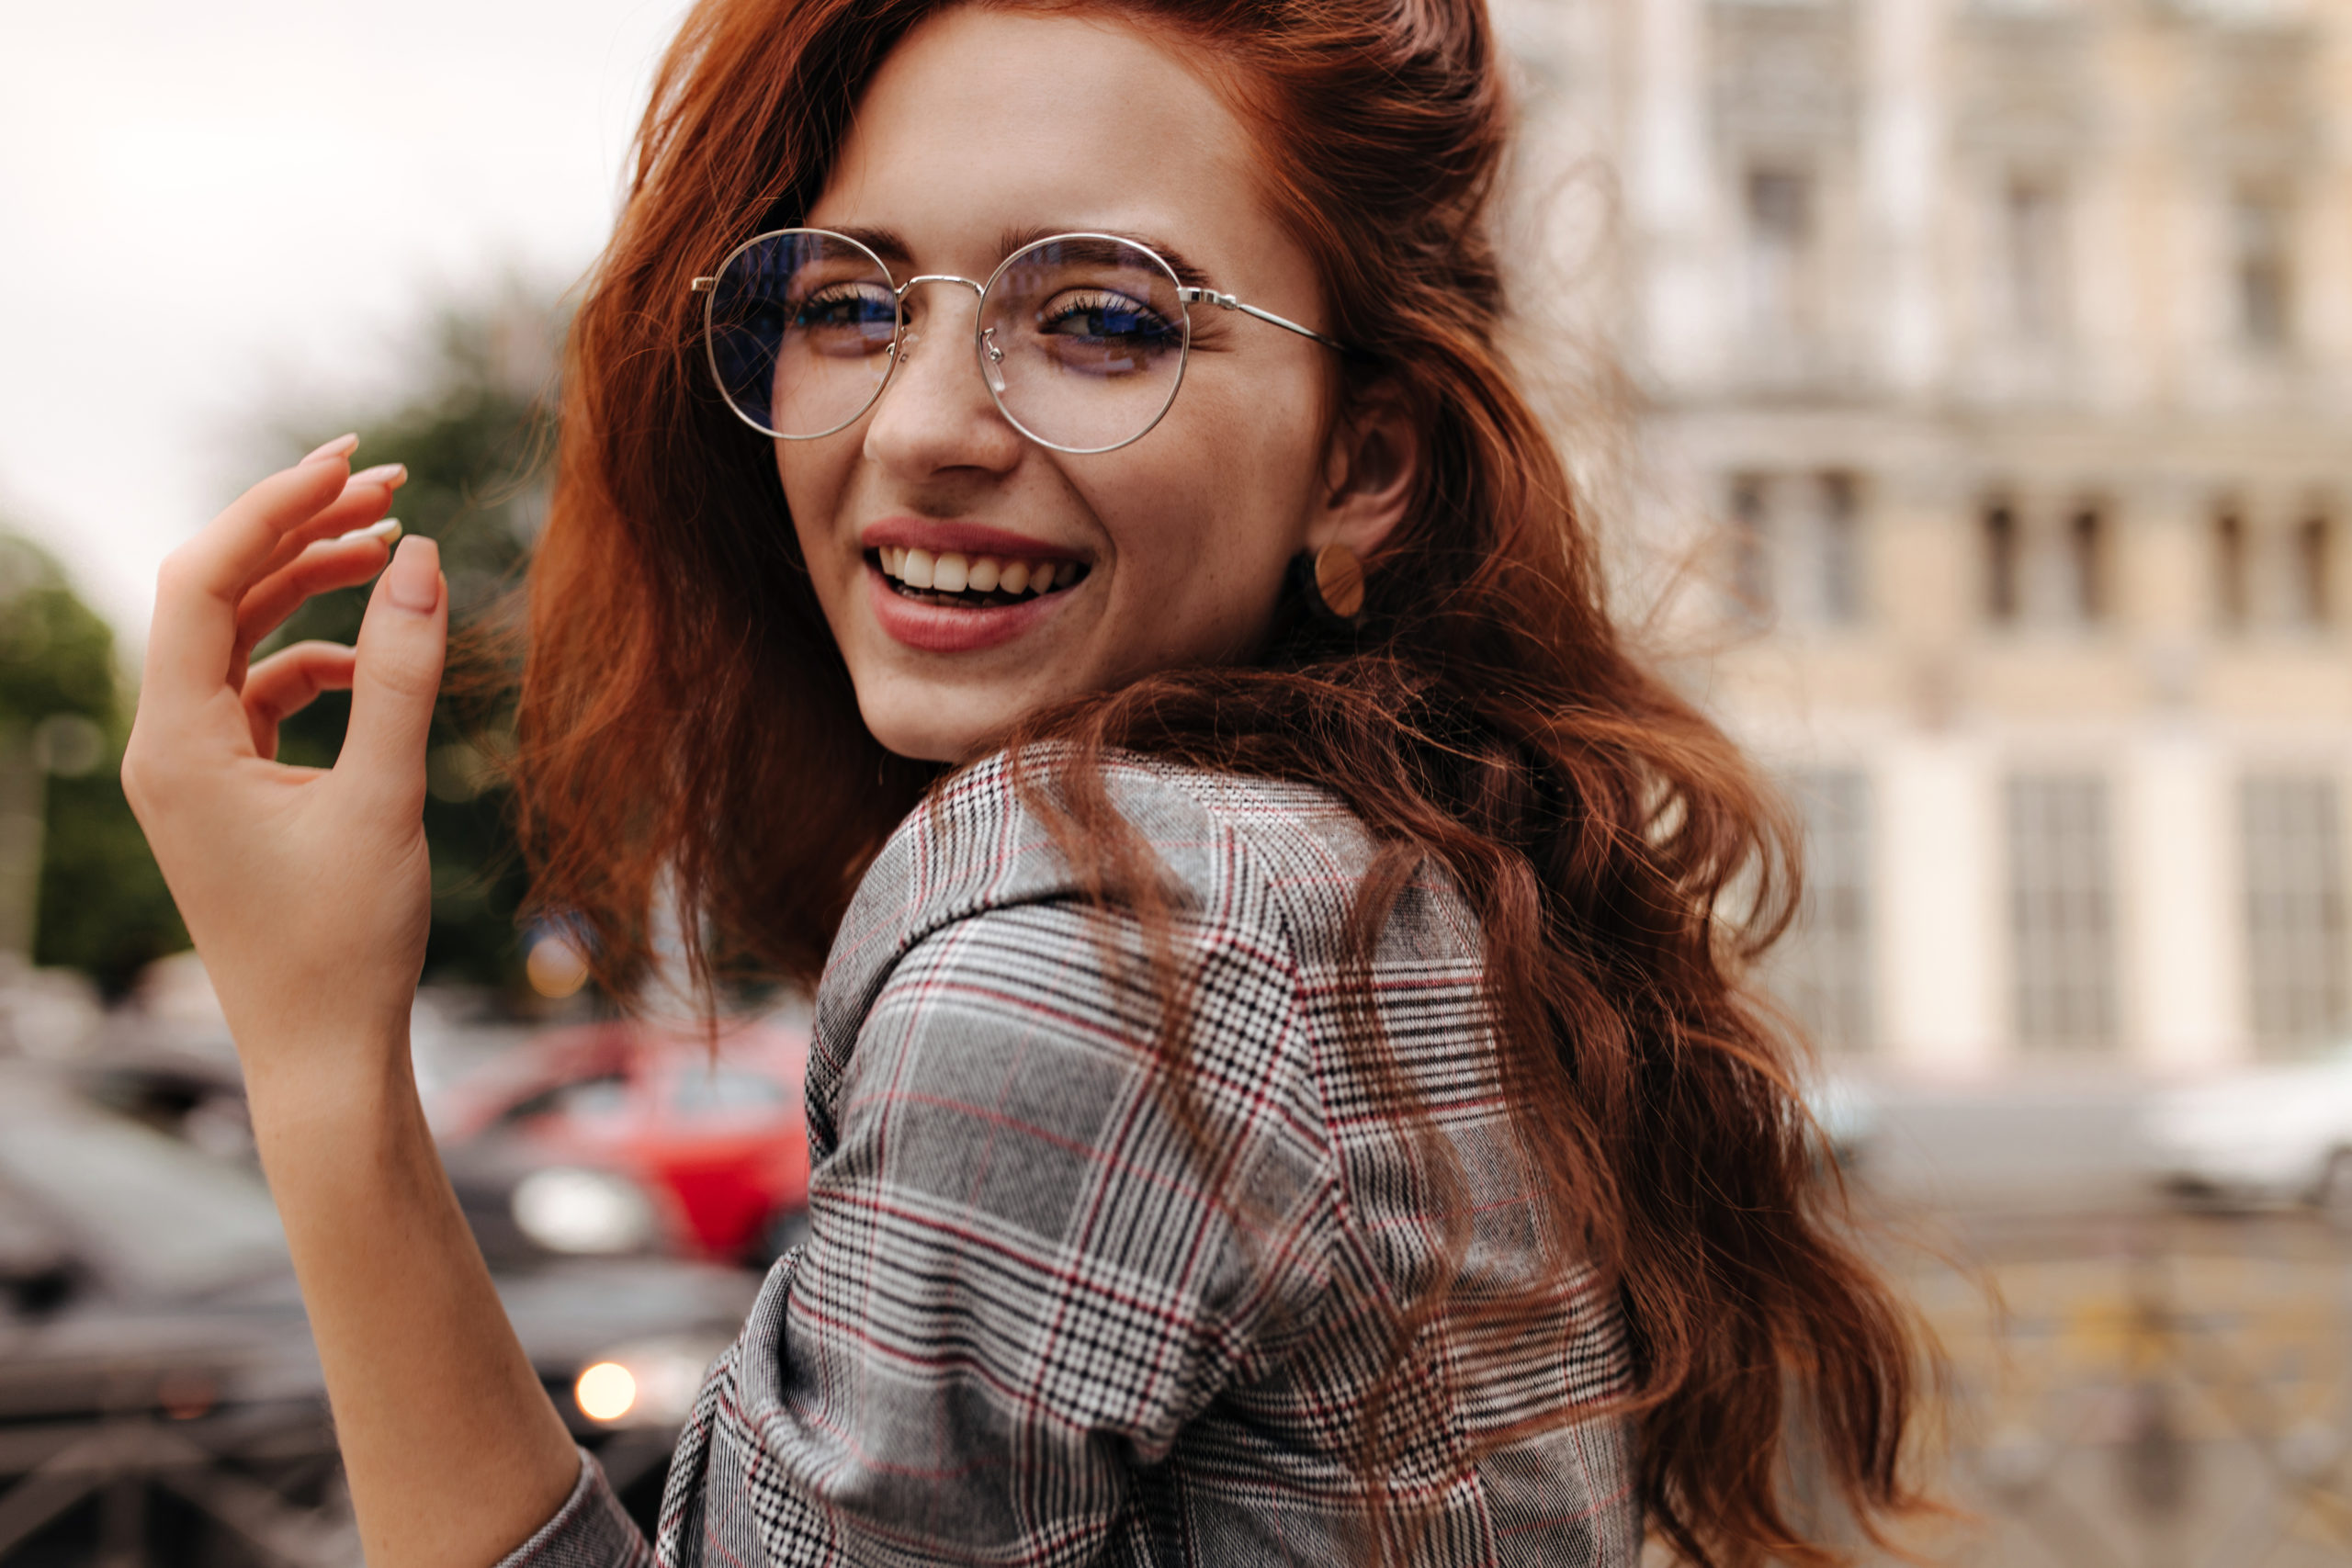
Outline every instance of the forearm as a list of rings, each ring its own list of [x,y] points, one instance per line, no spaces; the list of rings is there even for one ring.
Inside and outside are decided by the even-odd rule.
[[[368,1558],[376,1568],[491,1564],[560,1507],[579,1472],[572,1445],[516,1342],[438,1164],[409,1074],[405,1023],[431,926],[431,861],[423,829],[424,762],[446,648],[448,596],[433,542],[411,537],[388,556],[381,520],[403,472],[396,463],[350,474],[351,434],[247,491],[160,570],[140,706],[122,763],[121,780],[218,992],[243,1062],[256,1133],[315,1331]],[[363,581],[380,569],[355,648],[301,642],[256,661],[248,655],[312,594]],[[332,770],[277,764],[278,725],[325,690],[352,692],[342,748]]]
[[[524,1540],[561,1506],[579,1475],[576,1451],[511,1327],[439,1162],[413,1086],[404,1042],[359,1053],[383,1065],[360,1071],[260,1071],[250,1081],[256,1139],[285,1225],[324,1371],[367,1559],[373,1568],[489,1564]],[[311,1053],[254,1053],[300,1061]]]

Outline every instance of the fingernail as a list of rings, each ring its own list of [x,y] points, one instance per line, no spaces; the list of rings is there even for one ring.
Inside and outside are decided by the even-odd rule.
[[[305,464],[334,457],[346,455],[355,449],[358,444],[359,438],[356,434],[346,434],[322,445],[311,453],[302,460]]]
[[[390,546],[401,536],[402,525],[397,518],[387,517],[373,525],[348,532],[337,537],[336,543],[360,539],[378,539]]]
[[[420,536],[413,536],[401,542],[384,575],[385,590],[394,604],[420,615],[436,609],[440,595],[437,547],[433,540]]]
[[[406,481],[407,472],[404,465],[396,462],[379,465],[355,474],[351,478],[350,483],[381,483],[394,488]]]

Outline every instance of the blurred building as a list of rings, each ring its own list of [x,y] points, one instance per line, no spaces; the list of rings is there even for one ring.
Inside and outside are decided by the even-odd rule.
[[[1559,220],[1609,238],[1580,275],[1645,393],[1645,446],[1716,546],[1707,598],[1723,649],[1708,665],[1709,699],[1792,784],[1812,827],[1812,912],[1787,964],[1788,991],[1830,1048],[1921,1077],[1984,1077],[2071,1064],[2180,1073],[2315,1049],[2352,1024],[2352,0],[1498,0],[1501,26],[1529,69],[1536,163],[1596,153],[1617,173],[1613,212]]]

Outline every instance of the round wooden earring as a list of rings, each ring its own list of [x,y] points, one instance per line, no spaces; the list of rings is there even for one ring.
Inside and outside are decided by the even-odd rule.
[[[1321,617],[1342,624],[1351,623],[1362,611],[1364,596],[1364,582],[1362,563],[1353,551],[1342,544],[1331,543],[1315,551],[1306,582],[1312,591],[1310,604]]]

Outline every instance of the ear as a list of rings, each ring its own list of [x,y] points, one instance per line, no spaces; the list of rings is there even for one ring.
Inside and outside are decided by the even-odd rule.
[[[1419,428],[1399,389],[1388,382],[1360,394],[1333,428],[1325,459],[1325,483],[1317,513],[1309,524],[1306,546],[1311,551],[1333,543],[1344,545],[1361,558],[1369,559],[1404,516],[1418,479],[1423,456]]]

